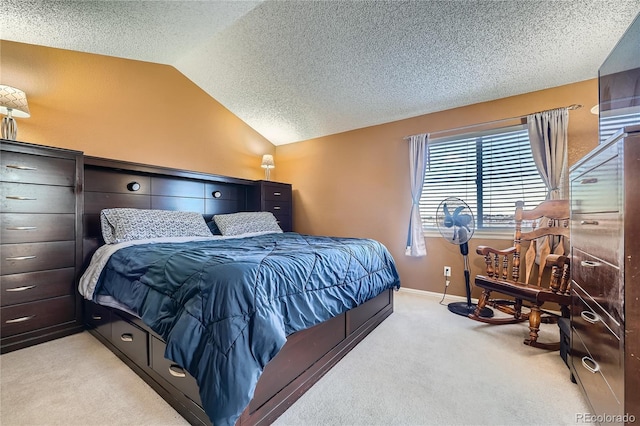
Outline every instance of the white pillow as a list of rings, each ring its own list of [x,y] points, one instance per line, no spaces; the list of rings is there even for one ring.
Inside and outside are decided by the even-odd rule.
[[[282,229],[280,228],[274,215],[270,212],[242,212],[237,213],[218,215],[214,215],[213,219],[220,230],[223,236],[236,235],[240,235],[248,233],[261,232],[266,232],[283,233]]]
[[[211,232],[201,213],[193,212],[124,208],[115,208],[101,210],[101,225],[103,237],[107,244],[117,243],[125,241],[164,237],[212,236]]]

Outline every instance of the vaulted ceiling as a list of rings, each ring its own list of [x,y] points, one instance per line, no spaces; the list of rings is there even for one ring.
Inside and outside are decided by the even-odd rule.
[[[640,10],[640,0],[510,0],[440,1],[362,0],[300,1],[286,0],[240,1],[64,1],[2,0],[0,39],[172,65],[275,145],[290,143],[470,104],[596,78],[598,68]]]

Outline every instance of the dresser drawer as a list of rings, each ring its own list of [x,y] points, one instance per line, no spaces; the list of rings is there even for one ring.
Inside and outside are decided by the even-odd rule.
[[[291,203],[286,201],[278,200],[266,200],[264,203],[264,211],[268,211],[273,213],[274,215],[278,214],[282,214],[289,215],[291,210]]]
[[[75,266],[75,241],[64,241],[62,242],[28,243],[22,244],[3,244],[0,248],[1,257],[0,261],[1,269],[3,275],[62,268],[71,267]]]
[[[141,365],[148,365],[148,333],[118,316],[118,315],[112,312],[112,319],[113,321],[111,325],[112,343],[134,362]]]
[[[607,379],[603,374],[601,370],[597,369],[596,365],[593,361],[593,355],[589,351],[582,340],[581,335],[572,328],[571,351],[572,364],[578,381],[584,389],[592,408],[595,413],[600,414],[604,413],[614,416],[623,414],[622,400],[622,395],[617,396]]]
[[[164,354],[166,346],[164,342],[154,337],[151,337],[151,365],[152,369],[162,376],[166,380],[195,402],[201,405],[198,386],[196,380],[177,364],[165,358]]]
[[[73,268],[60,269],[45,271],[5,275],[0,276],[0,282],[2,291],[0,301],[2,306],[12,305],[55,297],[75,294],[75,272]]]
[[[289,232],[292,230],[291,217],[289,214],[278,213],[274,213],[274,215],[278,224],[284,232]]]
[[[0,308],[1,316],[1,332],[3,338],[9,336],[59,324],[70,322],[75,320],[75,298],[72,296],[65,296],[56,298],[5,307]]]
[[[54,186],[3,182],[1,184],[1,191],[0,210],[4,213],[75,213],[76,204],[76,198],[73,187]]]
[[[262,198],[267,201],[290,202],[291,200],[291,189],[290,185],[282,184],[272,184],[262,182]]]
[[[585,252],[590,253],[614,265],[619,266],[620,253],[622,248],[622,217],[620,213],[602,213],[598,214],[572,214],[571,219],[571,245]]]
[[[51,185],[68,186],[75,186],[75,160],[59,158],[12,152],[8,151],[3,151],[1,157],[1,173],[0,180],[6,182],[30,183]]]
[[[617,155],[602,163],[571,180],[571,212],[577,213],[616,212],[620,211],[621,201],[621,197],[619,185],[620,179],[620,169]]]
[[[624,314],[622,306],[624,295],[620,281],[620,272],[618,268],[603,261],[589,255],[574,247],[572,250],[571,269],[571,277],[581,288],[611,319],[605,318],[612,328],[617,327],[623,322]]]
[[[0,213],[0,221],[1,225],[0,234],[0,240],[3,244],[52,241],[75,240],[75,214],[33,214],[11,213]]]

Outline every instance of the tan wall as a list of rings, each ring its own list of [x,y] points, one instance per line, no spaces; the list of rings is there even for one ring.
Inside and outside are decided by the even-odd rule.
[[[408,142],[402,138],[413,134],[438,131],[525,115],[532,112],[575,104],[585,105],[582,109],[570,111],[569,128],[569,163],[572,164],[597,145],[598,119],[588,110],[598,102],[597,79],[436,113],[293,144],[277,147],[275,160],[280,179],[293,183],[294,193],[294,227],[296,232],[373,238],[380,240],[389,248],[397,263],[403,286],[418,289],[439,292],[443,290],[443,265],[453,266],[453,277],[449,293],[464,295],[463,261],[458,246],[447,243],[441,238],[427,238],[428,255],[424,258],[410,258],[404,255],[409,214],[411,203],[408,166]],[[470,245],[471,275],[479,273],[484,265],[483,259],[476,255],[474,247],[480,244],[507,247],[511,242],[474,238]],[[473,291],[474,298],[479,295],[478,291]]]
[[[18,140],[44,145],[80,150],[89,155],[258,180],[264,176],[260,163],[262,154],[275,152],[274,146],[174,68],[169,66],[4,41],[0,41],[0,61],[1,83],[23,89],[27,95],[31,114],[29,119],[18,119]]]
[[[597,117],[588,112],[597,102],[597,84],[594,80],[432,114],[289,145],[275,147],[172,67],[167,66],[4,41],[0,41],[0,82],[20,88],[27,93],[32,117],[18,120],[20,141],[80,150],[89,155],[252,179],[263,178],[259,164],[262,153],[275,153],[276,167],[272,172],[272,179],[292,183],[294,190],[294,225],[297,232],[375,238],[384,243],[396,259],[404,287],[442,292],[442,265],[454,267],[454,279],[448,292],[463,296],[462,261],[458,248],[437,238],[427,239],[428,257],[415,259],[404,256],[410,202],[408,170],[408,144],[402,137],[427,131],[432,132],[521,115],[536,111],[577,103],[586,107],[570,113],[569,160],[573,163],[597,144]],[[472,254],[472,275],[480,270],[481,260]],[[495,240],[474,239],[471,245],[495,244]]]

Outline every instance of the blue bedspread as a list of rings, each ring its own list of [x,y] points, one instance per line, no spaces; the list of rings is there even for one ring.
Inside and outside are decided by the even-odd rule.
[[[261,235],[247,238],[138,245],[124,248],[113,254],[101,274],[94,293],[94,300],[100,295],[112,296],[136,314],[167,342],[165,356],[183,367],[197,380],[204,409],[214,425],[233,425],[251,400],[257,382],[265,366],[280,350],[289,334],[323,322],[376,296],[386,289],[400,287],[399,279],[393,259],[385,247],[375,240],[309,236],[291,233]]]

